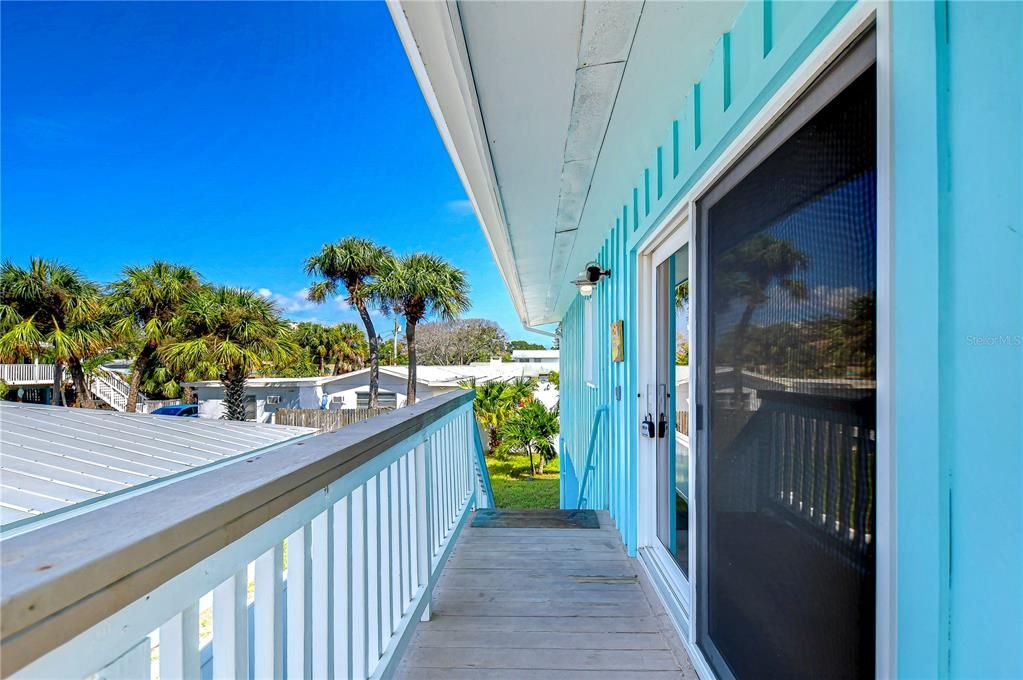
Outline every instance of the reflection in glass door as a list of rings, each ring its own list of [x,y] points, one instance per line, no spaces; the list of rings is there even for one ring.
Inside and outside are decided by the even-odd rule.
[[[875,617],[876,291],[876,93],[873,43],[866,39],[766,137],[775,141],[757,146],[700,202],[698,305],[701,314],[697,353],[697,398],[708,414],[700,444],[698,604],[701,612],[696,641],[719,677],[874,678]]]
[[[686,244],[659,265],[657,272],[657,403],[658,418],[657,491],[657,537],[678,565],[684,577],[689,579],[689,534],[690,520],[689,449],[689,248]]]

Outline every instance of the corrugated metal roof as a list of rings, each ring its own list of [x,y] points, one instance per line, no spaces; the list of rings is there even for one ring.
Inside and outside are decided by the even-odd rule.
[[[64,511],[74,506],[233,458],[313,434],[316,430],[309,428],[180,417],[146,415],[6,402],[0,402],[0,524],[5,526],[51,513]]]

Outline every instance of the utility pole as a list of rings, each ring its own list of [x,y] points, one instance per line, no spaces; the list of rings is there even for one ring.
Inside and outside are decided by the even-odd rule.
[[[397,318],[394,321],[393,353],[393,365],[397,365],[397,343],[398,335],[400,328]]]

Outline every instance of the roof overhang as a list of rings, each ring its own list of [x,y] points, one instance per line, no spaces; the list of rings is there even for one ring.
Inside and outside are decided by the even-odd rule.
[[[691,87],[709,63],[716,43],[732,24],[744,3],[538,2],[424,2],[389,0],[389,9],[429,107],[482,226],[521,320],[528,327],[559,321],[576,292],[572,283],[578,271],[595,255],[632,183],[650,161],[644,154],[659,143],[666,128],[678,114]]]

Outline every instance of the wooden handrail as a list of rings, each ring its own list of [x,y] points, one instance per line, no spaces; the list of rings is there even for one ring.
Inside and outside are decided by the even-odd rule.
[[[0,623],[0,675],[7,676],[106,618],[357,468],[397,445],[417,441],[429,426],[472,401],[474,390],[459,390],[358,423],[334,433],[324,434],[200,474],[3,541],[0,580],[2,619]]]

